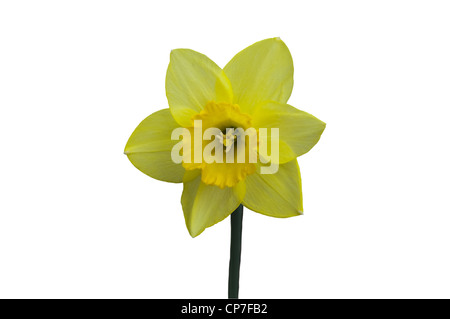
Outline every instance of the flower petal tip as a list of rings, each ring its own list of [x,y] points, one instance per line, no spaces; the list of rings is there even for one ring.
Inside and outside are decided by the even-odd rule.
[[[196,234],[194,233],[189,232],[189,236],[190,234],[191,238],[195,238],[203,232],[201,232]]]
[[[188,232],[191,237],[194,238],[198,237],[201,234],[205,231],[208,227],[197,229],[193,229],[189,227],[187,227]]]

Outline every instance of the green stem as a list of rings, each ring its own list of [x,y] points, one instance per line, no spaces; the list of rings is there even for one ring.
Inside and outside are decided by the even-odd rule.
[[[239,286],[239,276],[240,268],[241,250],[242,228],[243,211],[243,207],[241,204],[231,215],[231,237],[230,254],[229,273],[228,294],[228,298],[238,298]]]

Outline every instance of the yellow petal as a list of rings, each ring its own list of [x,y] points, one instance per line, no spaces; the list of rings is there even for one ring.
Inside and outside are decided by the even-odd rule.
[[[195,114],[200,112],[208,102],[212,101],[221,102],[232,102],[232,94],[231,85],[223,70],[207,57],[195,51],[187,49],[176,49],[171,52],[169,65],[166,76],[166,93],[171,113],[177,122],[184,127],[192,126],[191,117]]]
[[[185,171],[181,164],[176,164],[172,161],[171,154],[172,147],[179,141],[171,141],[171,136],[172,130],[180,126],[175,121],[170,113],[169,109],[163,109],[152,114],[142,121],[134,131],[127,142],[125,149],[125,153],[134,166],[144,173],[156,179],[164,181],[177,183],[182,182]]]
[[[269,101],[274,101],[282,103],[286,103],[291,94],[293,86],[293,63],[291,55],[287,47],[281,39],[277,38],[271,38],[256,43],[248,47],[239,53],[225,66],[224,70],[230,81],[233,89],[234,98],[234,102],[240,106],[243,112],[252,114],[254,107],[262,102]]]
[[[201,175],[201,169],[197,169],[189,170],[186,169],[183,177],[183,181],[184,183],[189,182],[195,179]]]
[[[221,188],[211,185],[207,185],[201,182],[200,176],[189,182],[184,183],[183,193],[181,199],[186,225],[191,236],[195,237],[202,233],[204,229],[213,225],[221,221],[231,214],[240,204],[245,194],[245,184],[242,182],[233,187]]]
[[[280,149],[279,150],[279,163],[285,163],[308,152],[319,140],[325,128],[326,124],[307,112],[301,111],[290,105],[286,104],[281,104],[273,102],[269,102],[260,105],[256,108],[252,118],[253,124],[256,128],[267,128],[267,137],[270,142],[271,128],[279,128]]]
[[[259,174],[259,168],[256,173],[249,176],[245,179],[246,187],[246,191],[243,203],[246,207],[256,212],[269,216],[282,218],[296,216],[302,214],[303,209],[302,205],[301,182],[300,173],[297,161],[293,161],[280,165],[277,173],[273,174]]]

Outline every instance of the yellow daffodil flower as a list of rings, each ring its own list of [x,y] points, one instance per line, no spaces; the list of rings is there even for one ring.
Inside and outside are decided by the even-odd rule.
[[[189,49],[177,49],[172,51],[166,77],[166,92],[169,108],[155,112],[142,121],[132,134],[125,148],[125,153],[134,166],[144,173],[158,180],[184,184],[181,201],[187,228],[192,237],[199,235],[205,229],[225,219],[241,204],[253,211],[273,217],[289,217],[302,214],[301,180],[297,157],[306,153],[317,143],[325,127],[324,123],[313,116],[286,104],[291,94],[293,86],[293,61],[287,46],[278,38],[271,38],[256,43],[240,52],[222,69],[204,55]],[[270,159],[278,166],[274,174],[261,174],[261,168],[268,165],[264,160],[237,162],[212,162],[202,157],[200,162],[191,160],[197,151],[184,138],[181,146],[172,133],[179,127],[195,135],[194,121],[201,121],[202,125],[200,134],[204,134],[208,128],[218,128],[221,132],[213,136],[223,149],[216,148],[214,152],[223,152],[224,156],[230,153],[238,135],[224,130],[228,128],[254,129],[258,133],[267,128],[266,139],[271,140],[271,129],[277,128],[279,133],[279,157]],[[183,161],[175,163],[172,154],[177,144],[182,147]],[[246,160],[252,148],[246,141]],[[207,146],[204,140],[199,151],[206,151]],[[257,148],[259,154],[261,141],[259,136]]]

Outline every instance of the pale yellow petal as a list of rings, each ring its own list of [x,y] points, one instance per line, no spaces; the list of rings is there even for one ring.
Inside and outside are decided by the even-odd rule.
[[[293,161],[280,165],[277,173],[273,174],[261,174],[258,172],[247,177],[245,181],[246,185],[246,191],[243,203],[246,207],[256,212],[269,216],[282,218],[296,216],[302,214],[303,210],[302,204],[301,181],[300,173],[297,161]]]
[[[207,57],[195,51],[187,49],[176,49],[171,52],[170,59],[170,63],[167,70],[166,79],[166,93],[171,113],[177,122],[184,127],[192,126],[191,119],[193,115],[200,112],[209,101],[224,102],[232,102],[232,92],[230,83],[223,70]]]
[[[200,176],[189,182],[184,183],[183,193],[181,200],[187,228],[191,236],[195,237],[202,233],[204,229],[213,225],[221,221],[231,214],[240,204],[245,194],[245,183],[242,182],[233,187],[221,188],[217,186],[207,185],[201,182]]]
[[[267,140],[270,141],[271,132],[274,127],[279,129],[280,148],[279,153],[279,163],[285,163],[308,152],[319,140],[325,128],[326,124],[307,112],[301,111],[290,105],[270,102],[259,105],[255,110],[253,117],[253,125],[257,128],[267,128]]]
[[[171,153],[172,147],[179,141],[172,141],[171,136],[172,130],[180,126],[175,121],[170,113],[169,109],[163,109],[152,114],[142,121],[134,131],[127,142],[125,149],[125,153],[134,166],[144,173],[156,179],[164,181],[177,183],[182,182],[185,171],[181,164],[175,164],[172,160]]]
[[[192,170],[186,170],[183,178],[183,182],[187,182],[191,181],[195,179],[201,175],[201,169],[194,169]]]
[[[230,81],[233,89],[234,97],[234,103],[238,104],[243,112],[252,114],[254,107],[262,102],[271,100],[282,103],[286,103],[291,94],[293,86],[293,63],[291,55],[287,47],[280,38],[271,38],[256,43],[248,47],[239,53],[225,66],[224,70]]]

